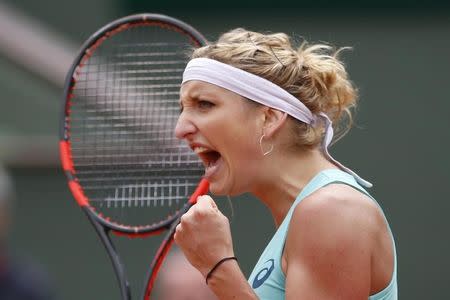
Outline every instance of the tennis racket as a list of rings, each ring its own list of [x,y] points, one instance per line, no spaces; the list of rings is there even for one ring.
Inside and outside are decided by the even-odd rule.
[[[143,286],[142,299],[149,299],[157,273],[173,242],[174,231],[180,217],[195,203],[198,196],[208,192],[208,183],[202,177],[204,169],[198,157],[185,143],[175,138],[174,131],[179,113],[179,90],[183,71],[187,61],[187,50],[207,44],[205,38],[192,27],[171,17],[155,14],[138,14],[119,19],[105,26],[91,36],[84,44],[69,71],[65,82],[60,139],[60,153],[63,169],[67,177],[69,187],[76,201],[92,224],[109,254],[119,284],[122,299],[131,299],[130,289],[123,265],[111,238],[111,233],[132,237],[145,237],[162,233],[166,234],[151,264]]]

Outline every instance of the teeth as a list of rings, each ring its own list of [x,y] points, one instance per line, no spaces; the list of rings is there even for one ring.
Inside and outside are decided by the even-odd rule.
[[[194,150],[194,152],[198,154],[208,151],[208,149],[204,147],[195,147]]]

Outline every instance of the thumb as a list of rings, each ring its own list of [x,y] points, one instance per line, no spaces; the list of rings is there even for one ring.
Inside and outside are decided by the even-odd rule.
[[[214,210],[218,210],[218,208],[216,204],[212,198],[208,195],[202,195],[197,198],[197,205],[201,206],[202,207],[210,207],[214,209]]]

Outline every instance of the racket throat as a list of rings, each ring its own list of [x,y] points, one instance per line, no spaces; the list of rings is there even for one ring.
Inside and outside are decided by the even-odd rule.
[[[119,284],[121,296],[122,300],[131,300],[131,295],[129,283],[126,278],[127,278],[124,266],[118,255],[114,245],[109,235],[110,229],[101,225],[97,219],[98,217],[86,206],[81,208],[85,213],[90,221],[102,242],[107,252],[113,266],[114,271]]]

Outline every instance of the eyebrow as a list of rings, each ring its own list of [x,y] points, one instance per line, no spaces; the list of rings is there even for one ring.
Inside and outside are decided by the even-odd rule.
[[[201,90],[199,92],[198,89],[194,89],[193,91],[192,89],[188,91],[188,93],[183,94],[185,95],[184,99],[188,99],[185,101],[198,101],[201,95],[202,95]],[[180,98],[179,102],[182,107],[182,102],[183,104],[181,93],[180,94]]]
[[[216,99],[216,93],[213,91],[205,90],[205,88],[201,87],[197,87],[195,88],[191,88],[185,93],[183,94],[185,95],[184,99],[188,99],[186,101],[190,102],[194,101],[198,101],[204,98],[212,100]],[[181,107],[183,107],[181,93],[180,94],[180,100],[179,102]]]

